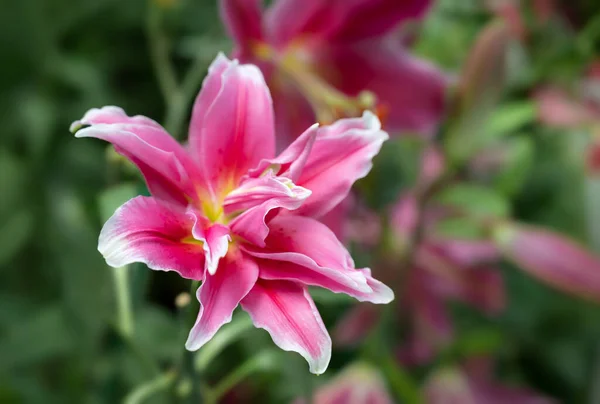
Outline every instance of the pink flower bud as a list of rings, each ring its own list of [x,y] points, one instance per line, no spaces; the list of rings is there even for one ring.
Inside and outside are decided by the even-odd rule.
[[[562,291],[597,301],[600,301],[600,260],[582,246],[563,236],[545,229],[511,223],[504,223],[494,228],[493,235],[495,241],[507,258],[538,279],[553,286]]]

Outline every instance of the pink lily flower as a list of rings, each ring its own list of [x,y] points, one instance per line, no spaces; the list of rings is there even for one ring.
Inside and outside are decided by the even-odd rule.
[[[397,28],[406,21],[422,18],[430,8],[433,0],[277,0],[264,11],[260,0],[220,0],[221,13],[227,29],[236,44],[233,54],[241,60],[257,64],[264,72],[275,99],[278,134],[292,138],[313,122],[329,123],[343,116],[358,116],[364,110],[377,106],[378,114],[385,117],[386,129],[394,132],[404,130],[428,134],[434,132],[444,110],[445,77],[431,65],[410,55],[405,48],[405,40]]]
[[[312,398],[313,404],[392,404],[394,401],[386,388],[385,381],[379,372],[369,365],[361,363],[355,363],[343,370],[340,374],[330,381],[316,390]],[[305,404],[307,400],[297,399],[293,404]]]
[[[320,286],[337,293],[345,293],[361,301],[387,303],[393,300],[393,291],[372,277],[368,268],[356,269],[348,252],[329,229],[318,220],[344,198],[355,180],[366,175],[387,134],[381,130],[378,118],[367,112],[360,118],[341,120],[328,127],[311,126],[276,158],[272,100],[260,70],[256,66],[242,65],[219,54],[211,66],[193,108],[188,147],[180,146],[157,122],[142,116],[129,117],[118,107],[93,108],[71,126],[77,137],[95,137],[112,143],[116,150],[139,168],[152,195],[133,198],[118,209],[101,230],[98,248],[110,266],[119,267],[135,262],[145,263],[150,269],[178,272],[182,277],[203,281],[196,294],[202,308],[185,344],[188,350],[197,350],[212,338],[222,325],[231,321],[233,311],[239,304],[250,316],[255,326],[267,330],[279,348],[300,353],[309,363],[311,372],[319,374],[326,370],[331,354],[331,340],[306,286]]]
[[[459,367],[449,367],[436,370],[427,380],[424,389],[426,404],[502,404],[506,403],[521,404],[557,404],[555,400],[523,387],[506,385],[499,382],[494,378],[491,360],[486,357],[469,359],[466,363]]]

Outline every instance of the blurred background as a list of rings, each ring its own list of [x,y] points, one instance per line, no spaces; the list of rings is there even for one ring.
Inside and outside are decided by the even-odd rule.
[[[130,114],[142,114],[164,122],[166,107],[154,73],[148,35],[154,12],[160,14],[164,45],[170,50],[178,76],[193,66],[200,79],[219,50],[229,53],[233,45],[223,29],[215,0],[24,0],[3,2],[0,14],[0,301],[0,403],[116,403],[128,396],[131,403],[184,402],[192,380],[172,380],[169,371],[183,353],[186,330],[175,300],[190,285],[175,274],[149,271],[140,264],[129,267],[135,341],[126,341],[119,335],[113,273],[96,249],[99,230],[112,211],[132,193],[147,193],[141,179],[101,141],[74,140],[68,125],[90,108],[118,104]],[[480,128],[481,134],[509,141],[487,149],[469,167],[469,176],[500,193],[514,219],[552,229],[585,244],[591,251],[600,252],[600,159],[594,151],[594,136],[600,136],[600,3],[596,0],[531,1],[438,0],[423,22],[409,26],[412,52],[439,66],[456,83],[481,31],[495,18],[504,21],[512,35],[507,55],[508,70],[501,97],[492,114],[493,125]],[[458,364],[457,355],[493,358],[495,377],[505,384],[526,389],[564,403],[600,403],[600,310],[596,303],[549,288],[504,259],[499,265],[504,282],[505,306],[490,316],[460,302],[446,302],[455,329],[448,349],[425,363],[407,364],[395,348],[380,360],[371,360],[395,402],[420,402],[419,393],[437,370]],[[282,352],[247,365],[231,382],[224,400],[231,402],[290,402],[326,384],[355,359],[371,357],[364,345],[338,344],[326,375],[317,378],[308,374],[305,362],[295,354]],[[418,142],[408,136],[389,141],[369,177],[357,184],[368,209],[381,213],[414,183],[419,171]],[[214,385],[272,343],[265,331],[250,329],[230,344],[200,374],[205,385]],[[331,332],[356,304],[342,297],[317,291],[313,296]],[[384,333],[389,343],[400,351],[407,340],[406,322],[388,321]],[[352,246],[358,264],[373,265],[373,257],[366,247]],[[137,401],[130,393],[152,379],[156,391]],[[477,206],[495,202],[485,198],[470,201]],[[460,384],[448,384],[449,392],[460,388]],[[503,402],[474,399],[473,403]]]

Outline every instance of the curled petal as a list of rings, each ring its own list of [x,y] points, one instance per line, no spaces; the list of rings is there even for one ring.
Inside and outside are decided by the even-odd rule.
[[[185,346],[189,350],[193,351],[198,349],[213,337],[221,326],[231,321],[233,311],[241,301],[255,285],[258,274],[258,268],[254,262],[241,254],[230,254],[222,260],[218,271],[213,275],[207,275],[205,280],[196,293],[201,306],[199,314],[195,324],[190,332]]]
[[[130,200],[120,207],[104,226],[100,234],[98,248],[110,266],[121,267],[136,262],[143,262],[151,269],[167,271],[173,270],[186,278],[199,280],[203,279],[204,253],[201,245],[182,242],[191,235],[191,231],[194,221],[178,205],[172,205],[154,198],[140,196]]]
[[[317,135],[318,128],[318,124],[314,124],[289,145],[286,149],[273,159],[262,160],[257,167],[249,171],[250,177],[258,177],[264,174],[267,169],[272,169],[277,176],[284,176],[289,178],[293,181],[297,181],[300,175],[310,153]]]
[[[346,288],[356,294],[364,293],[368,294],[373,292],[362,272],[354,269],[354,263],[345,247],[336,239],[334,234],[324,225],[313,219],[309,218],[290,215],[278,215],[269,222],[269,234],[266,240],[266,247],[261,249],[248,246],[244,246],[245,250],[255,257],[268,260],[288,262],[298,266],[290,266],[290,270],[297,269],[297,277],[302,276],[307,283],[314,282],[330,282],[337,288]]]
[[[311,373],[320,374],[326,370],[331,357],[331,340],[314,303],[306,288],[292,282],[284,281],[271,281],[259,280],[255,286],[241,302],[242,307],[250,316],[255,326],[266,330],[271,336],[274,342],[283,350],[297,352],[308,361]]]
[[[194,105],[190,127],[190,145],[199,163],[207,184],[213,196],[223,196],[221,192],[233,189],[248,170],[256,166],[262,159],[271,158],[274,154],[275,142],[272,100],[262,74],[255,65],[240,65],[237,60],[229,61],[226,57],[219,55],[212,66]]]
[[[205,268],[212,276],[216,272],[220,259],[224,257],[227,253],[229,244],[231,240],[229,227],[219,224],[215,224],[211,225],[206,218],[199,216],[189,208],[187,214],[192,216],[194,220],[194,225],[192,229],[192,234],[194,239],[202,243],[205,254]]]
[[[225,200],[225,212],[229,214],[238,211],[244,211],[240,215],[233,219],[230,224],[232,231],[254,245],[264,247],[266,238],[269,232],[267,221],[268,214],[275,209],[293,210],[299,208],[304,201],[310,196],[311,191],[293,184],[290,179],[283,177],[275,177],[270,171],[267,175],[254,179],[249,179],[239,188],[228,195]]]
[[[259,278],[270,280],[286,280],[293,281],[307,285],[322,287],[336,293],[344,293],[355,298],[360,301],[364,301],[379,304],[386,304],[390,302],[394,299],[394,294],[392,290],[382,283],[372,278],[368,268],[358,270],[354,270],[357,276],[362,275],[371,290],[366,292],[354,286],[349,286],[348,274],[329,268],[321,268],[315,269],[284,261],[277,261],[269,259],[263,259],[258,261],[260,274]]]
[[[132,161],[140,170],[144,176],[150,192],[155,196],[168,201],[186,205],[189,200],[197,200],[198,196],[192,182],[199,179],[199,171],[195,164],[184,149],[159,125],[151,119],[139,116],[128,117],[121,108],[113,107],[105,107],[101,109],[93,109],[87,112],[81,120],[74,122],[71,126],[71,130],[76,132],[75,137],[94,137],[104,140],[113,144],[117,152]]]
[[[563,236],[545,229],[509,223],[496,226],[494,233],[494,237],[497,244],[506,257],[527,272],[540,280],[549,284],[560,290],[587,298],[596,301],[600,301],[600,259],[589,252],[581,246]]]
[[[372,159],[379,151],[383,143],[388,137],[387,133],[381,130],[380,122],[376,116],[367,111],[361,118],[342,119],[330,126],[325,126],[320,128],[315,142],[297,184],[314,192],[298,211],[298,214],[315,217],[319,217],[330,211],[345,198],[354,182],[367,175],[372,166]]]

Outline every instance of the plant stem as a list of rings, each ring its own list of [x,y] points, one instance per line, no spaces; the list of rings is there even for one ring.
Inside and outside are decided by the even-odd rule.
[[[140,404],[154,394],[162,390],[166,390],[176,379],[176,374],[173,370],[163,374],[162,374],[151,380],[139,386],[128,395],[124,400],[124,404]]]
[[[129,339],[133,336],[134,328],[131,301],[129,293],[129,267],[125,266],[120,268],[112,268],[113,278],[117,303],[118,317],[117,324],[120,332],[124,338]]]

